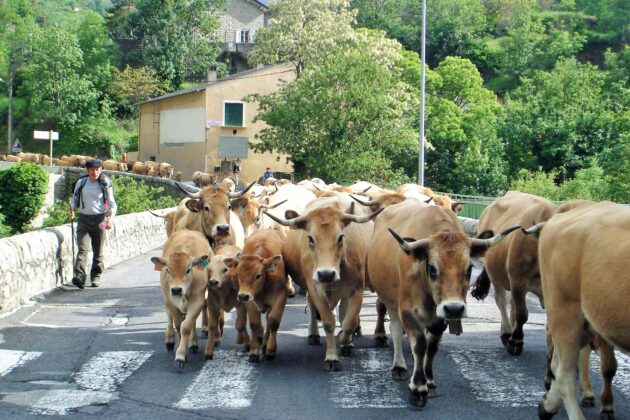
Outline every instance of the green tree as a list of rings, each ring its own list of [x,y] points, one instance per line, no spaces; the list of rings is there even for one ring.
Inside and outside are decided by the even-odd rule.
[[[351,25],[357,12],[349,9],[350,2],[346,0],[285,0],[271,3],[271,12],[275,17],[266,28],[261,28],[256,34],[256,47],[249,57],[249,62],[252,66],[281,62],[291,62],[295,67],[298,78],[305,68],[311,65],[318,65],[326,61],[328,55],[352,41],[356,37]]]
[[[30,221],[37,215],[42,206],[44,201],[48,183],[48,176],[44,170],[36,164],[26,163],[19,163],[6,170],[0,172],[0,207],[3,213],[6,217],[5,224],[9,226],[15,231],[21,231],[25,229]]]
[[[504,163],[504,151],[497,134],[498,120],[501,110],[494,94],[483,87],[483,81],[477,69],[469,60],[456,57],[448,57],[435,70],[437,77],[429,86],[427,122],[427,138],[431,145],[426,154],[426,174],[427,184],[438,190],[465,193],[480,193],[495,194],[506,187],[506,177],[503,169]]]
[[[153,69],[149,67],[144,67],[134,68],[127,66],[122,71],[114,70],[113,77],[113,81],[110,87],[111,94],[116,101],[118,108],[118,115],[122,117],[127,117],[136,116],[137,112],[136,103],[153,97],[163,95],[166,91],[164,84]]]
[[[251,98],[259,101],[259,113],[256,119],[264,121],[270,126],[262,131],[259,143],[252,145],[256,151],[277,151],[288,154],[297,167],[296,171],[341,181],[353,181],[360,178],[383,182],[406,179],[405,175],[414,177],[417,172],[417,135],[414,125],[417,120],[417,98],[406,84],[400,82],[398,73],[387,69],[373,60],[367,48],[348,51],[341,51],[320,67],[305,71],[299,80],[282,87],[280,91],[268,96],[255,96]]]

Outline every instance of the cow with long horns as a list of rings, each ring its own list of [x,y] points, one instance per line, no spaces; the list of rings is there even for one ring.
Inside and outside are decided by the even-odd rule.
[[[402,350],[403,331],[407,334],[413,354],[414,368],[408,387],[410,403],[415,406],[425,406],[429,389],[435,387],[432,364],[439,342],[448,322],[458,323],[466,314],[466,298],[472,266],[471,258],[482,256],[488,248],[496,244],[515,227],[489,239],[474,239],[465,234],[455,214],[451,211],[413,199],[409,199],[401,203],[387,207],[377,219],[367,258],[367,278],[390,315],[390,330],[394,346],[394,356],[392,374],[395,380],[405,380],[407,369]]]
[[[287,271],[298,284],[308,290],[309,304],[315,307],[321,318],[326,335],[327,346],[323,370],[336,371],[340,369],[339,354],[351,357],[353,348],[352,338],[359,322],[359,315],[363,299],[365,264],[368,243],[373,229],[371,221],[379,212],[366,215],[354,215],[354,203],[347,197],[320,198],[310,202],[301,215],[292,210],[287,210],[284,219],[265,213],[280,224],[293,228],[288,233],[283,252],[283,257]],[[342,316],[342,330],[339,338],[340,350],[338,351],[335,341],[335,330],[336,324],[333,310],[342,299],[347,300]],[[309,327],[309,342],[319,342],[319,332],[316,323],[310,322]]]

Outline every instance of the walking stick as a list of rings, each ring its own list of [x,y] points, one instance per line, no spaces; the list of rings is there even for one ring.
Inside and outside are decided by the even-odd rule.
[[[72,269],[74,273],[75,259],[75,233],[73,217],[73,218],[70,219],[71,229],[71,233],[72,239],[71,237],[72,249]],[[72,208],[72,197],[69,201],[70,208]]]

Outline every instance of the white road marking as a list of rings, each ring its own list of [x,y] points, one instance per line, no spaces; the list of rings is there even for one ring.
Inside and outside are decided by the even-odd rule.
[[[100,392],[89,390],[61,389],[56,389],[48,391],[31,406],[29,411],[35,414],[44,415],[64,415],[69,414],[70,410],[76,409],[82,407],[92,405],[106,405],[114,396],[108,392]]]
[[[0,376],[4,376],[11,372],[15,368],[23,365],[30,361],[39,357],[42,355],[42,352],[26,352],[22,351],[6,350],[0,349]]]
[[[76,374],[75,379],[76,383],[82,388],[95,391],[111,392],[115,392],[117,386],[121,384],[153,354],[153,351],[114,351],[99,353],[82,366],[80,371]]]
[[[355,356],[341,359],[343,371],[332,373],[329,381],[329,391],[331,400],[336,407],[345,408],[403,408],[407,406],[404,399],[405,395],[398,382],[392,379],[390,370],[392,363],[393,353],[384,349],[355,349]]]
[[[231,350],[215,349],[213,360],[206,361],[203,367],[185,393],[184,397],[175,404],[174,408],[196,410],[210,408],[242,409],[250,406],[258,386],[254,365],[248,361],[247,355]]]
[[[448,355],[458,366],[460,371],[469,382],[472,390],[478,400],[486,402],[493,406],[500,407],[525,407],[536,406],[544,395],[543,378],[536,378],[526,373],[527,369],[519,368],[520,359],[516,358],[507,358],[497,354],[493,354],[492,350],[485,349],[483,350],[449,351]],[[504,352],[503,348],[496,351]]]

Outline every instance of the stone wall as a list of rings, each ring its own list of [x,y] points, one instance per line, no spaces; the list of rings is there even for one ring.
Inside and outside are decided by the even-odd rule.
[[[72,245],[71,226],[67,224],[60,226],[0,239],[0,314],[14,310],[27,303],[33,296],[64,284],[70,284],[72,276]],[[114,222],[115,226],[108,232],[105,254],[105,266],[108,267],[147,252],[163,245],[166,240],[166,231],[164,225],[164,219],[156,217],[147,212],[116,216]]]

